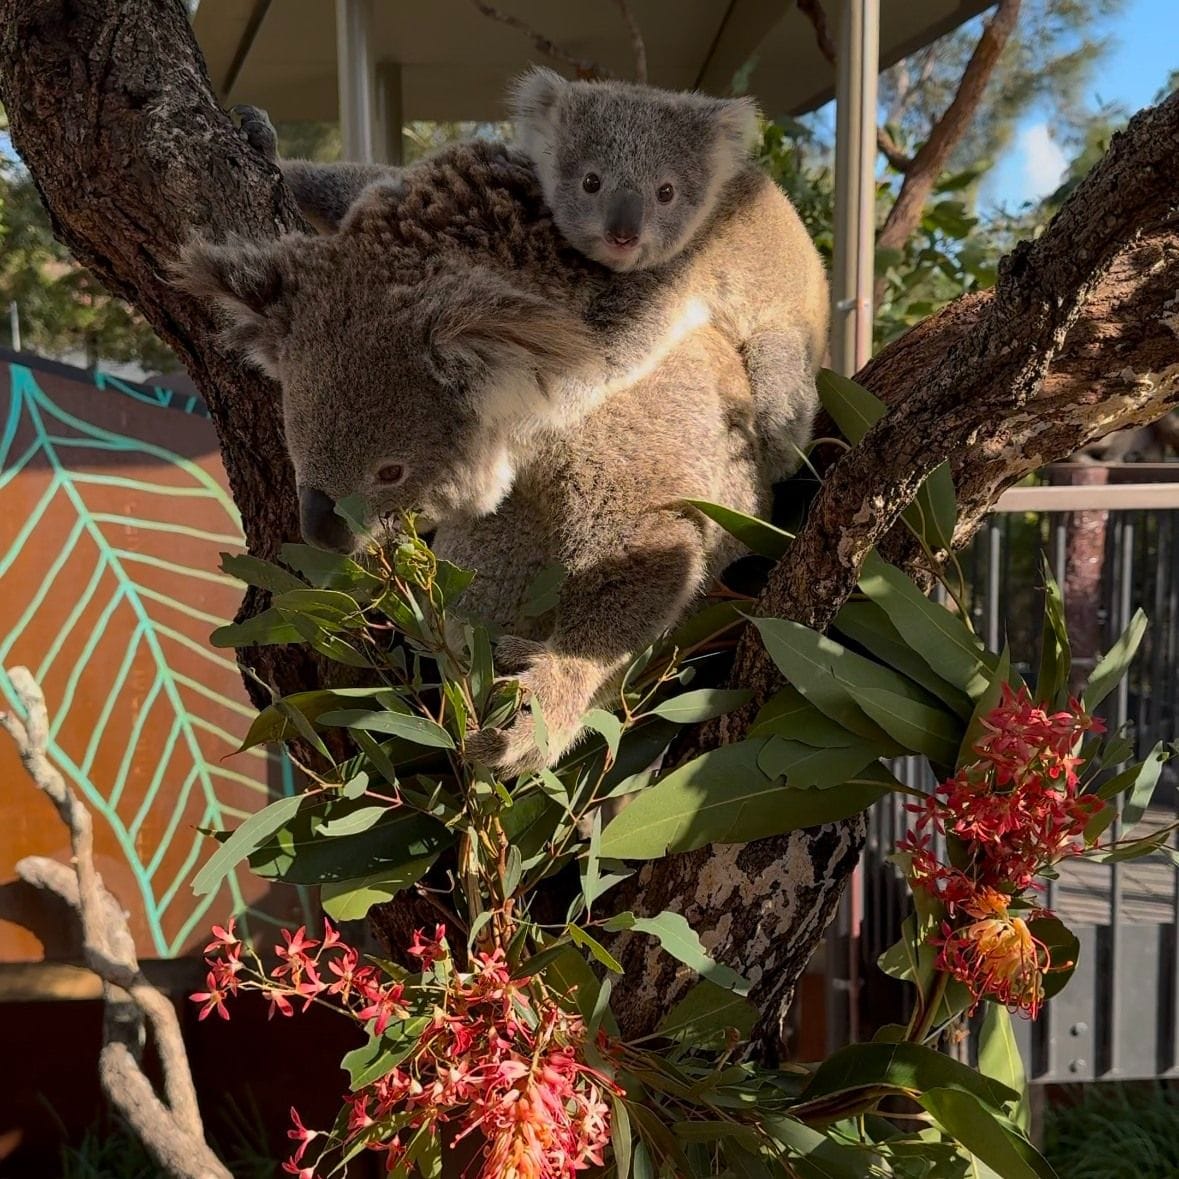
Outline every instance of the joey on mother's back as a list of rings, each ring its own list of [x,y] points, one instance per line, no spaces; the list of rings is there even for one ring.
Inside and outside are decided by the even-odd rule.
[[[555,429],[548,409],[562,375],[599,361],[600,339],[573,308],[586,305],[585,277],[592,264],[570,250],[551,225],[529,167],[473,146],[451,153],[445,168],[415,181],[394,201],[373,187],[350,210],[339,232],[329,236],[291,235],[272,243],[193,243],[179,266],[183,285],[220,310],[227,343],[281,383],[287,444],[297,477],[307,539],[343,550],[366,545],[333,510],[343,498],[360,504],[365,531],[377,538],[407,510],[421,510],[436,528],[435,550],[478,574],[461,607],[506,631],[499,658],[537,699],[548,724],[550,760],[574,742],[584,711],[609,700],[632,656],[678,621],[738,550],[729,537],[681,501],[688,498],[714,499],[751,514],[767,510],[771,488],[759,462],[747,376],[737,349],[710,326],[689,332],[653,371]],[[506,774],[542,764],[527,712],[507,730],[472,735],[468,749]],[[525,594],[539,569],[558,562],[568,570],[555,610],[541,621],[525,615]]]

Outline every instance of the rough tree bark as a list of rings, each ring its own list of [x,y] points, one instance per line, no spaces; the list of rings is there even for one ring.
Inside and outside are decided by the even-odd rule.
[[[1002,489],[1025,473],[1115,429],[1157,418],[1179,401],[1175,329],[1179,234],[1172,202],[1179,185],[1179,97],[1136,118],[1037,243],[1020,246],[1004,263],[996,291],[956,303],[884,353],[861,378],[897,408],[834,466],[790,555],[774,570],[760,608],[823,628],[852,590],[859,565],[938,462],[950,459],[963,507],[958,539],[965,540]],[[32,170],[62,239],[116,291],[135,303],[188,364],[211,407],[252,550],[268,556],[295,533],[294,501],[272,386],[220,351],[209,318],[166,282],[167,265],[188,234],[238,232],[264,238],[300,225],[277,174],[248,150],[215,104],[179,0],[0,0],[0,97],[8,109],[15,144]],[[773,1032],[853,866],[863,828],[854,822],[734,848],[715,848],[650,864],[639,877],[645,904],[683,910],[721,957],[754,978],[768,1033]],[[635,980],[621,1001],[631,1031],[648,1027],[683,985],[657,953],[636,940],[628,949]],[[748,635],[740,645],[733,677],[763,700],[778,686],[778,675],[760,647]],[[281,651],[267,670],[281,689],[314,685],[318,669],[296,653]],[[750,717],[749,709],[698,731],[695,748],[739,739]]]

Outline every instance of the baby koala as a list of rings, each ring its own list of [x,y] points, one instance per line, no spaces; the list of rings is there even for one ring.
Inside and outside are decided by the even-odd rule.
[[[755,422],[769,476],[779,480],[797,468],[809,439],[817,400],[814,379],[828,345],[828,288],[822,261],[788,198],[749,156],[758,132],[758,111],[750,99],[720,99],[616,81],[569,82],[550,69],[533,68],[513,84],[510,99],[519,148],[532,160],[557,229],[577,251],[618,273],[683,264],[675,284],[704,303],[708,319],[742,351],[753,390]]]

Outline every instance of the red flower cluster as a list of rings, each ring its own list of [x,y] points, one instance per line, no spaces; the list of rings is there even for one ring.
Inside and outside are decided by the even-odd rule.
[[[588,1167],[603,1165],[602,1153],[609,1140],[610,1112],[603,1095],[621,1093],[614,1083],[584,1060],[587,1034],[583,1021],[526,978],[513,979],[502,951],[478,955],[469,972],[459,973],[450,958],[442,925],[428,938],[418,931],[407,951],[422,963],[421,982],[387,980],[374,967],[360,964],[358,951],[343,943],[329,923],[321,943],[307,937],[305,930],[283,931],[284,943],[274,949],[281,962],[269,972],[248,970],[241,961],[241,943],[229,929],[214,929],[208,988],[192,999],[203,1003],[201,1019],[214,1010],[227,1019],[225,999],[245,985],[263,990],[271,1000],[271,1013],[292,1014],[291,999],[331,1001],[379,1037],[395,1022],[409,1021],[417,1040],[408,1054],[385,1075],[344,1099],[350,1110],[344,1137],[305,1128],[293,1109],[290,1137],[299,1145],[283,1170],[304,1179],[314,1179],[314,1168],[302,1158],[313,1139],[324,1138],[326,1148],[362,1145],[385,1152],[390,1171],[411,1154],[424,1136],[437,1138],[446,1124],[454,1143],[471,1134],[481,1142],[481,1179],[562,1179]]]
[[[969,986],[976,1000],[989,996],[1035,1016],[1043,996],[1042,975],[1048,967],[1048,951],[1031,933],[1025,920],[1008,912],[1013,896],[1033,886],[1035,876],[1053,863],[1083,850],[1083,831],[1103,805],[1095,796],[1079,794],[1077,745],[1084,732],[1103,732],[1102,722],[1086,714],[1078,701],[1072,699],[1069,710],[1051,713],[1034,703],[1026,686],[1016,691],[1004,684],[1001,701],[982,721],[983,734],[972,747],[976,758],[921,803],[908,808],[918,815],[916,830],[902,839],[897,849],[910,855],[909,880],[945,905],[948,918],[936,943],[940,948],[937,967]],[[931,850],[934,831],[955,839],[962,849],[961,868],[941,863]]]

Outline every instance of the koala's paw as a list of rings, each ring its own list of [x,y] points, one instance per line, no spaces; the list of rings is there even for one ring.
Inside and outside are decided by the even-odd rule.
[[[534,716],[527,704],[506,727],[482,730],[469,736],[465,742],[468,756],[494,770],[502,777],[511,777],[538,770],[554,763],[572,743],[581,717],[589,706],[595,686],[584,661],[556,654],[544,644],[506,635],[496,645],[496,665],[519,682],[529,699],[537,699],[547,730],[546,750],[538,744]]]
[[[232,108],[231,113],[237,117],[240,131],[249,144],[270,162],[276,162],[278,157],[277,132],[266,111],[249,105],[239,104]]]

